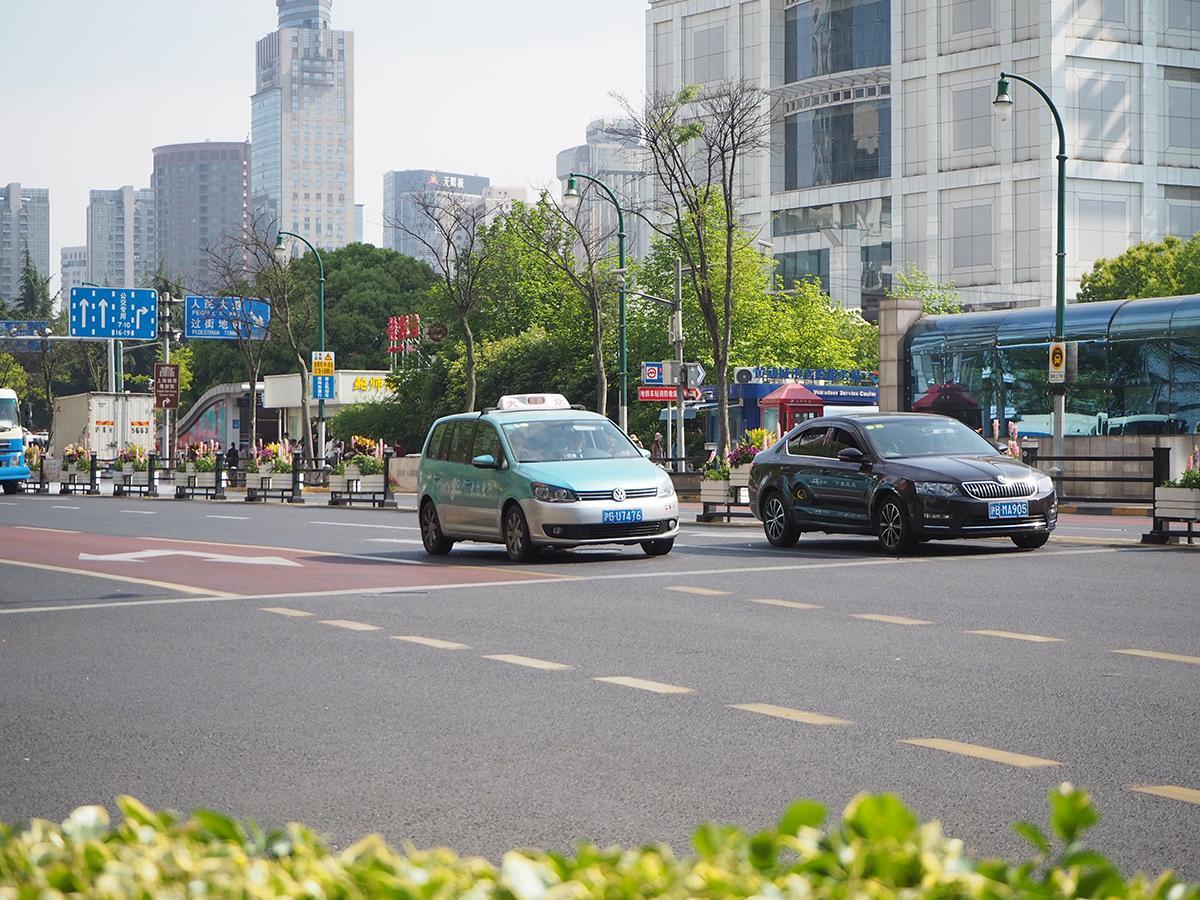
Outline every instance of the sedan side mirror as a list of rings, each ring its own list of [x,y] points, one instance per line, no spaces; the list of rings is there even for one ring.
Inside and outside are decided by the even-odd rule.
[[[492,454],[483,454],[473,458],[472,465],[477,468],[486,469],[496,469],[500,467]]]
[[[844,447],[837,455],[837,460],[848,463],[859,464],[865,462],[865,456],[860,450],[854,447]]]
[[[652,455],[650,450],[645,448],[640,448],[640,452],[641,456],[645,459],[650,459]]]
[[[996,450],[1002,453],[1007,453],[1008,449],[1008,444],[997,440],[988,440]]]

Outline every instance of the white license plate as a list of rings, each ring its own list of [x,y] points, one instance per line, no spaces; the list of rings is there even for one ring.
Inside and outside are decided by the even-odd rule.
[[[602,524],[622,524],[637,523],[643,521],[643,511],[640,509],[617,509],[602,511]]]
[[[1029,513],[1028,501],[1011,501],[1009,502],[989,502],[988,507],[988,519],[1006,519],[1027,517]]]

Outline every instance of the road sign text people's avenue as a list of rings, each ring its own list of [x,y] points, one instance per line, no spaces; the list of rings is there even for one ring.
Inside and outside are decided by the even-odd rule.
[[[71,289],[69,303],[69,336],[79,338],[154,340],[158,337],[158,294],[156,290],[76,287]]]
[[[270,304],[263,299],[233,297],[208,297],[189,295],[185,297],[184,320],[184,337],[190,339],[235,340],[262,340],[266,338],[270,320]]]

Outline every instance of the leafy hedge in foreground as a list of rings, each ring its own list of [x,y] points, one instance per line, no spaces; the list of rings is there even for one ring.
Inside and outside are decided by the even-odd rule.
[[[336,854],[304,825],[267,833],[252,823],[244,825],[212,811],[198,810],[186,821],[166,812],[152,812],[128,796],[117,800],[125,820],[113,827],[103,807],[79,807],[61,826],[37,819],[20,831],[0,824],[0,899],[85,895],[97,897],[470,897],[474,898],[765,897],[1113,897],[1200,898],[1200,886],[1181,884],[1169,875],[1124,879],[1110,861],[1081,845],[1080,837],[1098,818],[1088,795],[1065,784],[1050,794],[1050,824],[1057,847],[1034,824],[1018,823],[1015,829],[1033,844],[1037,857],[1021,864],[964,857],[961,841],[944,837],[937,822],[922,825],[895,795],[860,795],[848,805],[841,820],[822,829],[826,809],[808,800],[793,804],[774,828],[751,835],[731,826],[702,825],[693,836],[695,855],[680,858],[664,845],[625,850],[582,845],[573,856],[532,850],[507,852],[498,868],[483,859],[460,857],[448,850],[394,850],[375,834]]]

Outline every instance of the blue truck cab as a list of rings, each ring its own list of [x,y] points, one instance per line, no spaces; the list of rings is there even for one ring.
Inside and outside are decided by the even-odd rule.
[[[25,436],[20,423],[18,397],[12,389],[0,388],[0,484],[6,494],[16,493],[22,483],[30,478],[30,471],[25,462]]]

